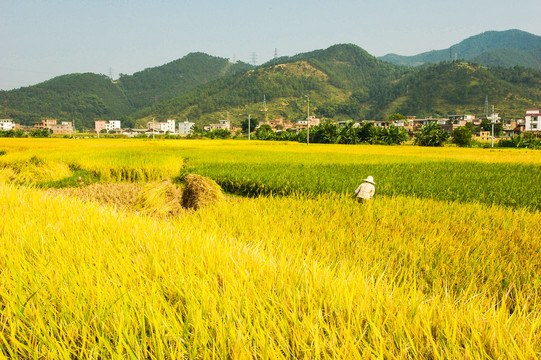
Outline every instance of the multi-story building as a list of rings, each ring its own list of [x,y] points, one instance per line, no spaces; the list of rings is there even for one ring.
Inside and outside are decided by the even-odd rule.
[[[230,130],[230,122],[227,120],[219,120],[219,123],[217,124],[209,124],[209,125],[204,127],[205,130],[210,131],[221,129],[224,130]]]
[[[15,126],[11,119],[0,119],[0,130],[5,131],[13,130],[13,129]]]
[[[492,122],[497,123],[501,122],[501,118],[500,118],[498,113],[495,113],[487,115],[487,120],[489,120],[492,124]]]
[[[452,121],[453,123],[464,122],[473,122],[475,119],[475,115],[463,114],[459,115],[448,115],[448,119]]]
[[[51,127],[57,125],[57,120],[55,119],[44,119],[39,122],[34,123],[34,128],[39,129],[51,129]]]
[[[152,130],[165,133],[167,132],[171,133],[175,133],[175,123],[176,121],[172,119],[168,119],[167,121],[163,122],[157,122],[151,121],[153,122],[148,122],[147,125],[148,130]]]
[[[73,126],[72,122],[61,122],[61,124],[58,124],[56,119],[44,119],[39,122],[34,123],[34,129],[48,129],[54,134],[73,134]]]
[[[527,110],[526,110],[524,131],[537,132],[541,131],[541,114],[540,109],[529,109]]]
[[[53,134],[72,134],[73,132],[73,126],[72,122],[62,122],[59,124],[51,125],[49,129],[51,130]]]
[[[117,120],[110,120],[106,125],[106,130],[109,131],[120,131],[121,129],[121,121]]]
[[[298,130],[303,129],[308,127],[308,125],[311,127],[315,126],[320,124],[320,119],[313,116],[310,116],[308,120],[299,120],[296,124],[296,129]]]
[[[95,123],[95,129],[96,133],[100,133],[101,131],[106,130],[107,125],[107,121],[103,120],[96,120]]]
[[[187,135],[192,133],[193,132],[192,128],[195,124],[195,123],[187,121],[185,121],[179,123],[178,128],[179,134],[183,135]]]
[[[177,122],[173,119],[168,119],[168,120],[164,122],[160,122],[160,130],[163,132],[175,133],[175,122]]]
[[[274,120],[263,121],[259,123],[260,126],[264,125],[268,125],[270,126],[272,130],[276,131],[277,130],[282,130],[283,128],[284,123],[283,118],[277,118]]]
[[[98,133],[104,130],[109,131],[107,132],[114,131],[120,131],[121,129],[121,122],[118,120],[112,120],[108,121],[104,120],[96,120],[95,123],[95,131]]]

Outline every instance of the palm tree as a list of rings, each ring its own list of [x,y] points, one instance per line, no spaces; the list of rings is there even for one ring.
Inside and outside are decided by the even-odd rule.
[[[432,122],[422,126],[420,133],[415,134],[414,144],[422,146],[443,146],[447,140],[449,136],[445,131],[441,130],[439,124],[436,122]]]

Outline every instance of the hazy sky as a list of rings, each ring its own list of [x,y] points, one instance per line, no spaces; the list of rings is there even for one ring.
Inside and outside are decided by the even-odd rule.
[[[270,1],[244,0],[48,0],[0,0],[0,89],[11,89],[35,84],[62,74],[90,72],[105,74],[117,78],[119,73],[131,74],[149,67],[159,66],[197,51],[235,60],[252,63],[252,53],[256,54],[258,64],[271,60],[275,51],[281,56],[325,48],[338,43],[352,43],[360,46],[376,57],[395,52],[402,55],[413,55],[421,52],[446,48],[468,37],[490,30],[521,29],[541,36],[541,0],[516,0],[512,1],[492,0],[420,0],[416,1],[394,0],[337,0],[333,1],[307,0]]]

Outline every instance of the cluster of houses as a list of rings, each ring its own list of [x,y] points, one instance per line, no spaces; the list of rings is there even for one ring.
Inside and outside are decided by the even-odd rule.
[[[387,127],[391,125],[403,128],[412,134],[420,130],[421,126],[436,122],[445,131],[450,132],[469,123],[475,126],[480,125],[482,121],[486,119],[493,123],[501,123],[506,136],[528,132],[539,133],[541,126],[541,109],[527,109],[524,119],[511,120],[503,121],[496,113],[483,118],[477,118],[473,115],[450,115],[446,118],[430,118],[418,119],[414,116],[410,116],[405,119],[390,121],[386,120],[382,121],[368,120],[357,122],[356,127],[365,122],[371,122],[377,127]],[[147,123],[147,129],[122,129],[120,120],[96,120],[94,132],[99,133],[104,132],[120,134],[131,136],[144,134],[148,135],[157,134],[171,134],[184,136],[192,133],[195,123],[187,121],[177,123],[174,119],[156,122],[152,121]],[[59,123],[56,119],[45,119],[35,123],[33,127],[24,127],[15,123],[10,119],[0,119],[0,131],[18,130],[29,131],[36,129],[47,129],[54,134],[72,134],[74,130],[72,122],[63,121]],[[312,127],[320,124],[320,119],[312,116],[305,120],[295,122],[285,121],[281,118],[259,122],[259,126],[268,125],[274,131],[299,131],[308,127]],[[231,125],[228,120],[221,120],[217,123],[205,126],[204,130],[210,131],[222,129],[234,133],[242,129]],[[481,141],[485,137],[489,138],[488,133],[480,133]],[[336,122],[337,126],[346,125],[346,121]]]
[[[10,119],[0,119],[0,131],[21,130],[27,132],[34,130],[39,130],[48,129],[51,133],[56,134],[72,134],[74,130],[72,122],[62,121],[60,123],[55,119],[44,119],[39,122],[35,122],[33,126],[23,126],[19,124],[15,123]]]
[[[147,122],[147,129],[122,129],[120,120],[99,120],[95,121],[95,127],[94,131],[99,134],[105,130],[109,133],[123,134],[128,136],[141,135],[163,134],[182,135],[187,135],[192,133],[195,123],[187,121],[181,122],[178,125],[178,130],[177,132],[176,120],[172,119],[167,119],[169,120],[154,122],[156,121]]]
[[[497,113],[489,115],[484,118],[476,118],[475,115],[450,115],[446,118],[428,118],[418,119],[414,116],[408,116],[407,118],[398,120],[384,120],[380,121],[372,120],[355,121],[355,126],[359,126],[363,123],[369,122],[374,124],[374,126],[386,128],[391,125],[405,129],[408,133],[413,134],[420,131],[421,127],[432,123],[437,123],[442,130],[450,133],[457,128],[465,126],[470,123],[478,127],[485,119],[492,123],[501,123],[504,132],[507,137],[525,132],[539,133],[541,126],[541,109],[527,109],[524,119],[502,120]],[[320,119],[313,117],[308,118],[310,119],[292,123],[279,118],[271,121],[263,121],[259,125],[269,125],[274,131],[278,131],[290,129],[295,130],[302,130],[308,126],[312,127],[320,124]],[[334,124],[340,126],[345,126],[349,121],[339,121]],[[481,132],[479,136],[489,138],[488,132]]]

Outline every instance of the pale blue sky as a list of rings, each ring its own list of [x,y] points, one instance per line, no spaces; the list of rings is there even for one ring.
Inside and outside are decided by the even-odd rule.
[[[0,0],[0,89],[11,89],[35,84],[59,75],[70,73],[95,72],[118,77],[118,73],[131,74],[149,67],[158,66],[182,57],[191,52],[199,51],[233,60],[252,61],[252,53],[256,53],[258,64],[272,59],[276,47],[279,57],[324,48],[340,43],[354,43],[377,57],[392,52],[404,55],[412,55],[426,51],[446,48],[468,37],[490,30],[504,30],[515,28],[541,35],[541,0],[492,1],[484,0],[422,0],[416,1],[392,0],[345,0],[327,1],[313,0],[265,1],[231,0],[227,1],[207,0],[192,1],[186,0]]]

